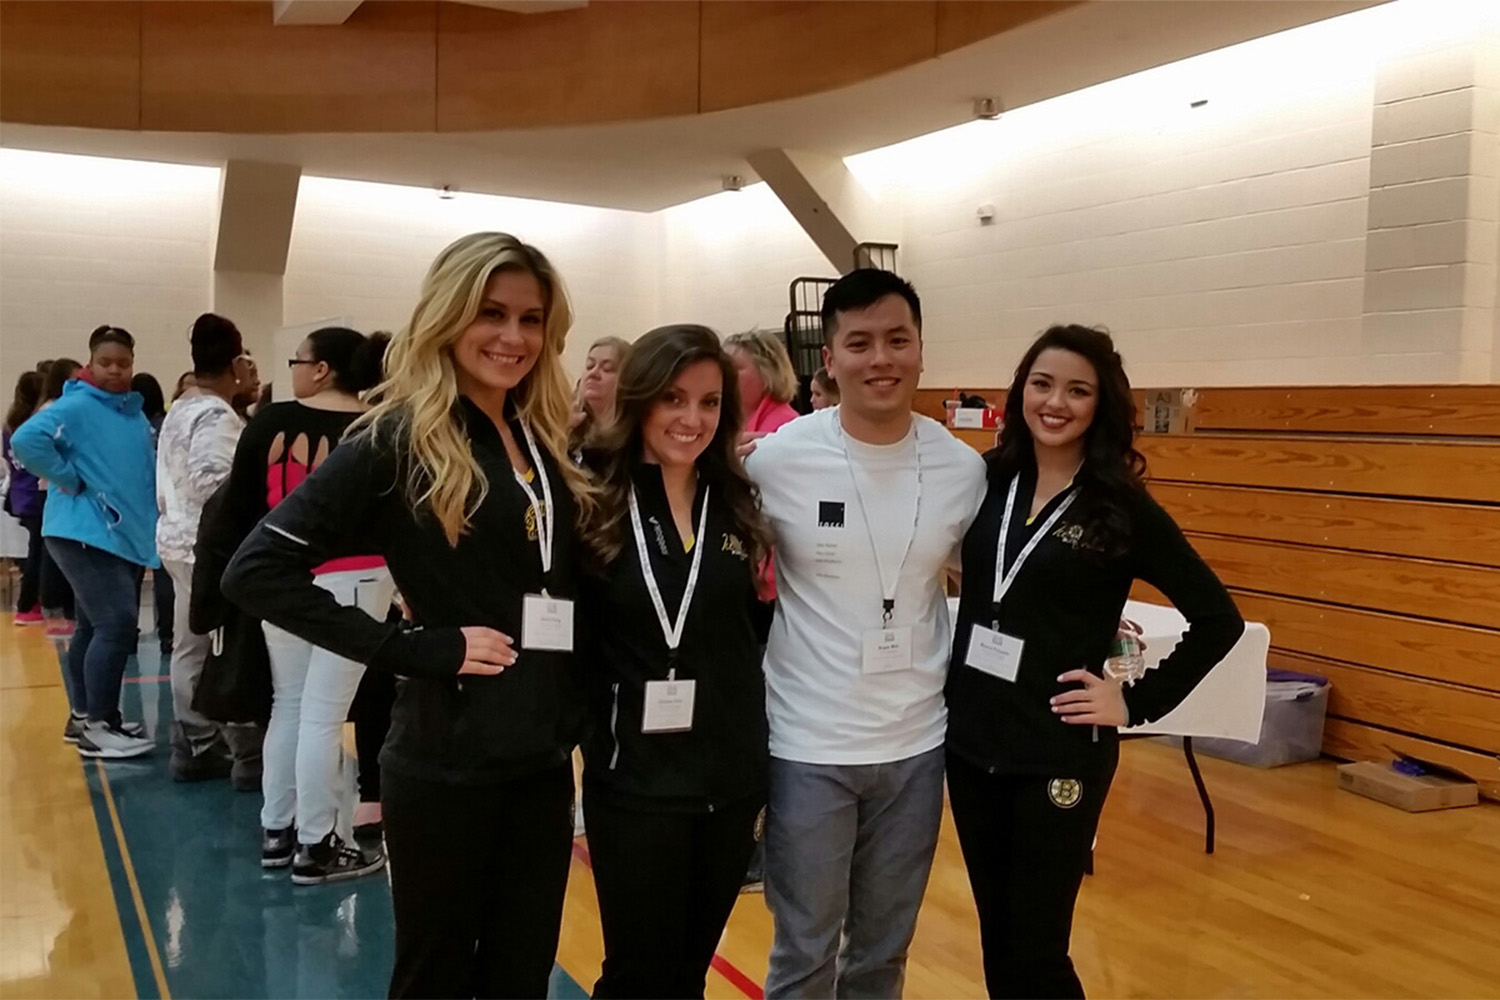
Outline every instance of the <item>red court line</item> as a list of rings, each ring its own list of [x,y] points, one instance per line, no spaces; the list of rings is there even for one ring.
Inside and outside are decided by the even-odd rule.
[[[711,967],[718,972],[750,1000],[764,1000],[764,992],[761,986],[726,959],[716,953],[711,960]],[[587,848],[575,838],[572,847],[572,855],[592,871],[591,857]]]
[[[711,967],[717,971],[736,987],[750,1000],[764,1000],[765,995],[763,989],[731,963],[716,952],[711,961]]]
[[[135,676],[123,678],[125,683],[155,683],[169,681],[171,675],[153,675],[151,676]]]

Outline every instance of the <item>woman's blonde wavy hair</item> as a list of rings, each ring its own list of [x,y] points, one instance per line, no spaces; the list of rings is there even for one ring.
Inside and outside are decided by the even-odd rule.
[[[452,348],[478,314],[486,285],[496,271],[515,270],[532,274],[543,288],[545,307],[542,349],[534,367],[510,394],[520,418],[528,423],[541,447],[549,453],[576,501],[580,525],[593,514],[594,488],[568,457],[568,434],[571,394],[561,357],[573,315],[561,276],[540,251],[503,232],[480,232],[461,237],[440,252],[428,271],[409,324],[392,339],[383,359],[385,379],[370,395],[378,401],[350,432],[395,433],[408,463],[404,485],[407,501],[414,511],[429,507],[453,546],[465,532],[490,487],[474,456],[456,408],[459,398]]]

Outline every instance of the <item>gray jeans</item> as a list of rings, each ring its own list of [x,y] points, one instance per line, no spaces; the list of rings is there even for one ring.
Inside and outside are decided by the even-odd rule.
[[[212,636],[194,634],[188,625],[193,567],[193,563],[176,560],[164,560],[164,566],[173,582],[175,593],[174,625],[175,633],[169,671],[173,698],[174,716],[189,744],[199,753],[218,736],[218,726],[193,709],[192,705],[196,690],[212,645]]]
[[[944,756],[941,747],[904,760],[874,765],[815,765],[772,759],[766,834],[766,899],[774,920],[774,940],[765,990],[767,998],[900,998],[908,951],[933,860],[942,819]]]

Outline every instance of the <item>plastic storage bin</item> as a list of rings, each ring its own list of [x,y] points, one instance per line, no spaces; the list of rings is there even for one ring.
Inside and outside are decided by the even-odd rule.
[[[1254,766],[1267,768],[1316,759],[1320,756],[1330,688],[1327,678],[1287,671],[1269,670],[1267,676],[1264,714],[1260,740],[1255,743],[1217,738],[1194,738],[1194,747],[1197,752]]]

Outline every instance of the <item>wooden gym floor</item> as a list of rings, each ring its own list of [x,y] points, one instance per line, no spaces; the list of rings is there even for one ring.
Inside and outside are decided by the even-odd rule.
[[[1219,814],[1218,853],[1202,853],[1202,813],[1179,753],[1162,745],[1129,743],[1100,830],[1096,874],[1086,881],[1077,915],[1072,954],[1093,997],[1500,997],[1500,807],[1494,805],[1412,816],[1336,789],[1329,760],[1265,772],[1214,760],[1202,762]],[[39,627],[18,627],[0,615],[0,997],[355,997],[383,995],[392,954],[388,885],[382,876],[334,886],[293,890],[284,873],[264,874],[257,864],[259,795],[233,793],[224,782],[175,786],[166,775],[166,750],[140,761],[85,765],[59,737],[67,709],[56,654]],[[973,907],[951,824],[946,825],[912,951],[906,995],[913,998],[980,996],[982,987]],[[598,973],[602,951],[585,841],[576,846],[554,994],[581,997]],[[710,976],[710,997],[760,997],[772,927],[761,896],[742,896]],[[141,718],[164,745],[171,707],[165,670],[148,635],[126,690],[127,714]]]

